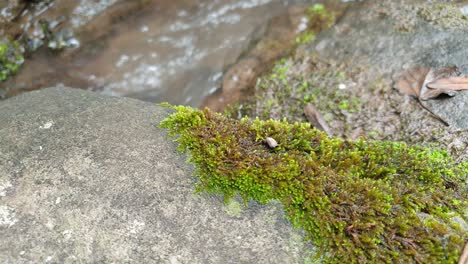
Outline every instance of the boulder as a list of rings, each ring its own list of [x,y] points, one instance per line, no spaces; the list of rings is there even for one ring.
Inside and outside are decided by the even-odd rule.
[[[185,157],[175,150],[176,146],[157,125],[168,114],[167,110],[153,104],[127,98],[109,97],[86,91],[61,87],[55,87],[16,96],[0,103],[0,263],[70,263],[74,262],[135,263],[299,263],[312,254],[313,246],[304,241],[303,233],[293,228],[286,219],[279,203],[273,203],[266,206],[253,203],[245,207],[237,200],[225,205],[220,196],[193,193],[196,180],[192,175],[192,166],[185,162]]]

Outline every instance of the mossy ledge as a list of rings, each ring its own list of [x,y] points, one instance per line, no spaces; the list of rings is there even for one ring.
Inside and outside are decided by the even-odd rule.
[[[247,201],[252,199],[264,204],[274,199],[282,202],[288,217],[295,227],[302,228],[310,239],[319,247],[318,256],[322,256],[324,263],[456,263],[468,234],[453,218],[458,217],[467,221],[466,210],[468,205],[466,177],[468,170],[468,163],[458,164],[444,151],[411,146],[398,142],[356,140],[352,141],[329,137],[306,123],[290,124],[284,121],[249,119],[234,120],[206,109],[202,111],[183,106],[164,105],[177,110],[160,123],[160,127],[166,128],[178,144],[178,151],[189,152],[189,161],[195,164],[195,176],[199,179],[196,190],[223,195],[226,200],[238,193]],[[274,150],[264,143],[266,137],[273,137],[279,144]]]

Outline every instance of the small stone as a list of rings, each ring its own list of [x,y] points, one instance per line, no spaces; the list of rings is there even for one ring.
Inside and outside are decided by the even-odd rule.
[[[66,46],[70,48],[76,48],[80,47],[80,42],[79,40],[75,38],[73,38],[69,39],[66,43]]]
[[[277,141],[274,139],[270,137],[267,137],[265,140],[265,141],[270,148],[276,148],[278,145]]]
[[[147,25],[143,25],[140,29],[140,31],[144,33],[149,31],[149,27]]]
[[[59,45],[57,42],[58,41],[52,40],[54,41],[50,41],[48,45],[49,48],[52,49],[57,49]]]

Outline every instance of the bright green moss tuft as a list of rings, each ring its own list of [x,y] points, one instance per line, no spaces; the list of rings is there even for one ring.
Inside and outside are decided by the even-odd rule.
[[[403,143],[359,140],[349,141],[330,137],[304,123],[290,124],[284,121],[265,121],[248,119],[234,120],[208,110],[201,111],[182,106],[175,106],[176,112],[161,122],[160,126],[169,130],[171,136],[176,136],[179,150],[189,152],[190,161],[196,165],[196,175],[199,179],[197,190],[223,195],[227,200],[238,193],[246,200],[253,199],[264,204],[276,199],[282,202],[289,218],[294,226],[304,229],[309,237],[320,249],[326,263],[392,263],[395,259],[402,263],[455,263],[459,255],[468,233],[452,220],[455,215],[467,221],[465,211],[468,205],[466,179],[468,168],[468,163],[457,164],[443,151],[408,146]],[[265,137],[273,137],[280,145],[272,150],[264,142]]]
[[[1,41],[0,39],[0,81],[4,81],[10,76],[17,72],[24,61],[23,53],[24,51],[18,42],[14,41],[5,40]]]

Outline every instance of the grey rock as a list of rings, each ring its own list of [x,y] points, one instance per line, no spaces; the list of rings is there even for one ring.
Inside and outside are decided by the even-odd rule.
[[[167,111],[158,106],[132,99],[109,97],[90,92],[62,87],[57,87],[23,94],[0,103],[0,263],[247,263],[301,263],[312,253],[313,247],[304,241],[302,232],[294,229],[285,218],[280,203],[275,203],[265,206],[253,203],[239,211],[238,205],[235,214],[229,214],[220,197],[206,194],[195,194],[191,166],[185,162],[185,157],[175,151],[175,144],[166,138],[166,132],[154,126],[167,115]]]
[[[464,27],[446,28],[426,22],[420,17],[419,12],[423,8],[431,9],[431,4],[426,1],[414,0],[396,0],[392,1],[369,1],[353,5],[346,13],[336,26],[320,35],[317,41],[309,47],[309,51],[317,52],[324,57],[332,58],[339,61],[350,60],[356,65],[370,65],[369,71],[373,72],[373,76],[393,76],[411,67],[420,66],[434,69],[450,66],[457,66],[463,75],[468,75],[467,69],[468,51],[466,43],[468,43],[468,28]],[[468,130],[468,91],[459,91],[455,97],[439,100],[430,100],[424,103],[433,113],[441,117],[454,129],[463,130]],[[409,28],[407,33],[403,28]]]
[[[452,127],[454,127],[460,130],[468,130],[468,91],[459,91],[454,97],[442,96],[440,98],[433,100],[428,100],[421,103],[428,108],[434,113],[435,113],[445,121]]]

